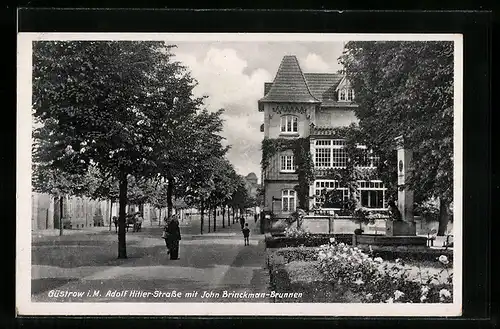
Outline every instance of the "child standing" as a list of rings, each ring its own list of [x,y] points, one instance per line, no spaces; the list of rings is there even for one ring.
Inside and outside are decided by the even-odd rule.
[[[243,233],[245,246],[248,246],[249,244],[249,235],[250,231],[248,227],[248,223],[246,223],[242,231]]]

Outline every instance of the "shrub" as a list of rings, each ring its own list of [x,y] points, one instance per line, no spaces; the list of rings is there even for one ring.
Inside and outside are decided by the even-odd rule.
[[[288,248],[284,248],[278,249],[275,253],[277,257],[282,257],[285,263],[289,263],[293,261],[308,261],[316,259],[316,255],[317,253],[316,248],[308,247],[290,247]]]
[[[294,226],[288,226],[285,230],[284,232],[286,237],[297,238],[306,238],[310,237],[310,233],[306,231],[301,228],[298,228]]]
[[[449,273],[450,263],[445,255],[441,255],[438,260],[442,270],[437,273],[424,275],[419,267],[417,274],[411,272],[415,270],[407,266],[399,259],[394,263],[388,262],[379,257],[374,258],[356,247],[352,247],[345,244],[332,242],[331,244],[317,248],[317,258],[319,262],[319,267],[323,274],[335,283],[337,283],[337,287],[346,293],[351,292],[360,295],[362,302],[383,303],[427,303],[452,302],[452,283],[453,273]],[[443,271],[447,271],[444,279],[442,277]]]

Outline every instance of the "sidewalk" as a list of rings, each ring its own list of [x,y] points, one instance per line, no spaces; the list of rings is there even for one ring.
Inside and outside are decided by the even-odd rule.
[[[268,302],[267,297],[255,298],[238,297],[230,298],[223,297],[225,291],[240,294],[268,293],[269,275],[265,262],[265,247],[261,235],[251,235],[250,246],[244,246],[239,223],[224,228],[218,227],[216,232],[201,234],[189,234],[195,230],[199,233],[199,222],[193,221],[188,225],[181,226],[180,260],[170,260],[164,242],[161,238],[161,227],[145,227],[142,232],[127,233],[127,259],[117,259],[116,233],[106,234],[110,232],[96,230],[91,234],[74,235],[66,239],[57,239],[58,245],[49,242],[35,244],[32,253],[32,301],[38,302]],[[131,295],[132,291],[138,291],[145,294],[157,292],[168,293],[175,291],[184,293],[183,298],[157,297],[151,294],[146,297]],[[85,292],[85,296],[77,297],[53,297],[48,293],[55,291]],[[252,221],[248,223],[253,232],[258,229],[258,225]],[[128,291],[127,295],[109,295],[113,291],[120,292]],[[97,295],[87,296],[87,291],[98,291]],[[197,292],[196,296],[188,295]],[[202,297],[206,293],[212,295]]]
[[[105,232],[110,232],[109,227],[104,227],[90,227],[79,229],[63,229],[63,235],[78,235],[99,234]],[[59,229],[46,229],[44,230],[32,230],[32,237],[57,236],[61,235]],[[114,231],[114,226],[111,230]]]

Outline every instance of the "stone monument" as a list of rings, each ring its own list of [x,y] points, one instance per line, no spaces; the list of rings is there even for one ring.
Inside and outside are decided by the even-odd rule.
[[[398,186],[398,195],[397,206],[401,214],[401,220],[395,221],[388,220],[386,223],[386,236],[416,236],[416,226],[414,221],[413,208],[413,191],[404,185],[409,177],[410,177],[412,169],[411,160],[412,162],[412,150],[405,148],[403,136],[400,136],[396,138],[395,137],[397,154]]]

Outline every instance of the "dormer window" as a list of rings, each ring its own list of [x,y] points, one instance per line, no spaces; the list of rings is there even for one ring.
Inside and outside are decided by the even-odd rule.
[[[298,118],[295,116],[287,115],[281,117],[281,132],[284,133],[298,133]]]
[[[338,97],[339,101],[353,101],[354,99],[354,90],[349,88],[344,88],[339,90],[339,94]]]

